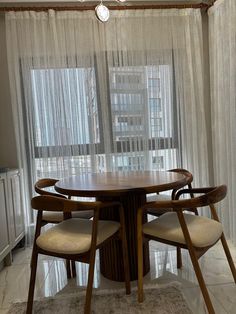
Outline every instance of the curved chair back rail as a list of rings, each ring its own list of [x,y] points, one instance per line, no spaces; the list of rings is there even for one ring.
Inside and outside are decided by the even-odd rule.
[[[47,178],[42,178],[44,179],[40,179],[35,183],[34,187],[35,191],[36,192],[40,195],[47,195],[60,197],[64,198],[68,198],[67,197],[61,194],[52,192],[50,191],[45,190],[45,188],[54,187],[54,186],[58,181],[57,179]]]
[[[54,187],[56,182],[58,182],[58,180],[56,179],[48,178],[44,178],[39,180],[35,183],[35,190],[39,195],[48,196],[53,196],[58,197],[63,199],[67,199],[67,197],[66,196],[55,192],[47,191],[46,188]],[[71,218],[71,217],[68,210],[68,216],[63,215],[60,211],[55,208],[54,207],[51,211],[47,211],[47,212],[43,214],[43,222],[44,224],[49,223],[57,223],[61,222],[64,218]],[[87,211],[83,211],[83,213],[78,213],[74,212],[73,214],[73,218],[83,218],[88,219],[92,218],[93,214],[92,211],[88,210]],[[91,202],[82,202],[85,204]],[[82,209],[83,205],[81,205]]]
[[[104,203],[99,201],[93,202],[84,202],[61,198],[56,196],[46,195],[40,195],[42,196],[37,196],[32,199],[31,201],[31,205],[33,209],[44,211],[58,211],[69,212],[78,211],[97,210],[101,208],[112,207],[119,207],[122,205],[118,202],[108,202]]]
[[[179,173],[185,176],[186,179],[185,184],[186,185],[181,186],[177,189],[173,189],[171,195],[171,197],[169,197],[169,195],[164,194],[164,198],[167,199],[169,198],[173,200],[176,199],[176,195],[178,191],[182,188],[186,186],[189,188],[187,189],[192,189],[192,186],[193,176],[188,170],[180,168],[178,168],[174,169],[168,170],[168,172],[174,172]],[[152,209],[154,208],[150,207],[148,210],[148,213],[155,216],[159,216],[163,214],[164,213],[160,210],[159,212]],[[161,194],[156,197],[158,201],[163,199],[162,198],[163,194]],[[191,194],[191,198],[192,197],[195,195]],[[195,211],[197,210],[193,209],[194,212],[197,212]]]
[[[187,209],[208,206],[219,202],[225,197],[227,193],[227,189],[226,185],[222,185],[218,187],[207,188],[203,188],[187,189],[179,190],[176,194],[176,200],[167,200],[147,203],[141,208],[138,210],[143,210],[151,207],[154,208],[160,209],[164,208],[171,209],[174,211],[183,210]],[[180,196],[186,194],[204,194],[200,196],[187,199],[179,199]]]
[[[227,193],[227,188],[225,184],[217,187],[187,189],[179,190],[176,194],[176,200],[154,202],[151,206],[157,208],[172,208],[172,212],[168,212],[157,218],[147,223],[142,224],[143,211],[150,207],[150,204],[146,204],[142,207],[138,209],[137,222],[138,259],[138,299],[141,303],[144,297],[143,292],[143,254],[142,250],[143,242],[150,239],[175,246],[178,248],[188,249],[190,256],[209,314],[214,314],[215,312],[201,272],[198,260],[202,255],[220,239],[222,243],[235,283],[236,281],[236,272],[234,263],[232,258],[224,235],[222,226],[220,222],[214,205],[224,199]],[[190,208],[204,207],[209,206],[211,213],[213,219],[184,212]],[[196,194],[201,194],[200,196],[187,199],[179,199],[180,196],[188,194],[191,198],[191,193]]]
[[[183,174],[187,179],[187,183],[186,185],[190,190],[192,187],[193,177],[192,172],[191,174],[188,170],[181,168],[177,168],[168,170],[170,172],[174,172]],[[176,198],[176,194],[179,189],[173,189],[171,196],[171,199],[175,199]],[[190,196],[193,197],[193,194]]]

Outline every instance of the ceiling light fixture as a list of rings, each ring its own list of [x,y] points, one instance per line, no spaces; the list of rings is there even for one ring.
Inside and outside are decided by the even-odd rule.
[[[103,0],[101,0],[99,4],[95,7],[95,14],[98,20],[102,22],[107,22],[109,18],[110,14],[109,9],[103,4]],[[122,3],[126,2],[126,0],[116,0],[117,2]],[[85,0],[78,0],[81,2],[85,2]]]
[[[95,9],[95,14],[98,20],[102,22],[107,22],[109,18],[110,14],[109,9],[104,5],[102,0],[101,0],[100,4],[97,5]]]

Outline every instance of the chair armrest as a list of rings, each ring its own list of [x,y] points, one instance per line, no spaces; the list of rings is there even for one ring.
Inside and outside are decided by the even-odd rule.
[[[64,195],[58,193],[50,192],[45,190],[42,192],[41,190],[41,193],[36,192],[41,195],[52,196],[61,198],[66,199],[68,198]]]
[[[177,200],[179,199],[181,195],[186,194],[203,194],[208,193],[215,189],[214,187],[205,187],[201,188],[197,188],[185,189],[180,190],[176,193],[175,198]]]
[[[58,197],[46,195],[40,195],[42,196],[37,196],[32,199],[31,201],[31,205],[33,209],[44,211],[60,211],[65,212],[82,211],[86,211],[91,210],[96,211],[102,208],[108,207],[112,207],[117,206],[121,207],[121,204],[118,202],[108,202],[104,203],[99,201],[95,202],[80,202],[63,198],[62,197]]]
[[[190,194],[195,193],[203,194],[193,198],[183,199],[179,200],[179,199],[164,201],[151,202],[147,203],[143,206],[138,209],[138,215],[140,215],[140,212],[147,209],[151,207],[159,209],[166,208],[168,209],[171,208],[175,211],[191,210],[200,207],[211,206],[216,203],[220,202],[226,196],[227,192],[227,185],[223,185],[216,187],[199,188],[189,189],[185,189],[181,190],[176,194],[178,198],[181,194],[188,193]]]
[[[192,208],[201,207],[202,201],[201,203],[202,196],[198,197],[178,200],[170,200],[164,201],[150,202],[143,205],[143,206],[138,209],[138,211],[143,211],[149,208],[164,209],[173,209],[173,211],[178,211],[191,210]]]

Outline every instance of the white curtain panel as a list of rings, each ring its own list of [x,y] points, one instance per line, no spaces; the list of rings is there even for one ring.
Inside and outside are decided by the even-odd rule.
[[[212,112],[212,124],[213,128],[212,132],[213,144],[214,170],[215,184],[225,183],[228,187],[228,196],[219,213],[224,224],[228,236],[236,243],[236,195],[235,191],[236,181],[236,134],[235,130],[236,112],[236,0],[226,0],[224,1],[217,1],[213,7],[209,11],[209,27],[210,49],[211,94]]]
[[[31,183],[41,177],[60,177],[89,172],[143,170],[147,169],[162,170],[178,167],[185,167],[194,173],[196,185],[208,184],[208,161],[206,137],[206,127],[203,92],[202,20],[200,10],[192,9],[172,10],[140,10],[112,11],[110,19],[106,24],[102,24],[95,19],[93,11],[81,12],[70,11],[58,12],[51,10],[47,12],[10,12],[6,14],[7,46],[13,108],[21,163],[28,172]]]

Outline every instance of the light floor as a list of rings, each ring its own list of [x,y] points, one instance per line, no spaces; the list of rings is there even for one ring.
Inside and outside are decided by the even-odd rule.
[[[152,242],[150,242],[151,271],[145,278],[145,282],[155,282],[161,284],[173,282],[180,282],[183,294],[194,314],[207,313],[191,264],[187,251],[183,252],[183,268],[179,271],[176,266],[176,250],[172,247]],[[233,281],[232,276],[220,243],[208,251],[200,260],[201,268],[210,293],[210,296],[217,314],[236,313],[236,286]],[[36,284],[35,298],[53,296],[59,292],[71,292],[75,286],[85,287],[87,278],[87,265],[83,264],[77,263],[77,278],[68,280],[67,279],[63,260],[42,256],[41,255],[38,265]],[[6,314],[11,302],[26,301],[27,297],[30,272],[30,266],[31,248],[19,249],[14,253],[13,266],[5,267],[0,273],[0,314]],[[110,281],[101,276],[99,272],[99,264],[97,260],[95,275],[94,286],[99,289],[114,288],[118,288],[123,287],[123,284]],[[231,252],[236,263],[236,248],[230,245]],[[132,286],[136,286],[136,282],[132,282]]]

